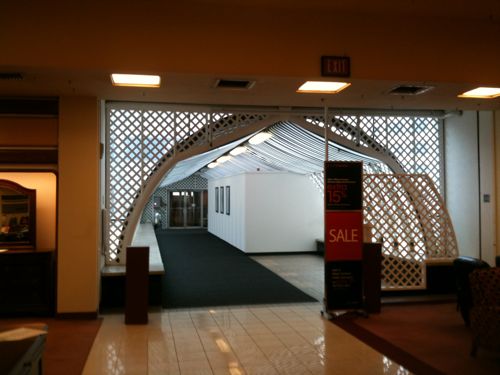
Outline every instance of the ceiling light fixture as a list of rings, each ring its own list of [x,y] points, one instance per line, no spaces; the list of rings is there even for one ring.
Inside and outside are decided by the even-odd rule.
[[[160,87],[161,79],[159,75],[150,75],[128,74],[123,74],[113,73],[111,76],[112,84],[115,86],[141,87],[156,88]]]
[[[475,98],[492,99],[500,96],[500,88],[490,87],[479,87],[472,90],[470,90],[459,95],[458,96],[458,97],[463,98]]]
[[[315,93],[334,94],[339,92],[351,85],[350,83],[342,82],[317,81],[316,81],[307,81],[298,88],[296,92],[301,93]]]
[[[218,166],[218,163],[216,162],[212,162],[206,166],[210,169],[212,169]]]
[[[249,143],[253,145],[257,145],[267,140],[272,137],[272,134],[270,133],[265,132],[261,132],[249,139]]]
[[[248,149],[244,146],[240,146],[230,151],[230,155],[235,156],[239,155],[246,152],[247,150]]]
[[[228,155],[223,155],[225,156],[222,156],[217,159],[217,163],[221,164],[227,162],[225,161],[229,161],[232,157]]]

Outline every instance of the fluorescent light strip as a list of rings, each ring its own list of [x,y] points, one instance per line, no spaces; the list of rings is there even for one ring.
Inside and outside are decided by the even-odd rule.
[[[500,88],[488,87],[479,87],[472,90],[470,90],[459,95],[458,96],[458,97],[463,98],[475,98],[492,99],[500,96]]]
[[[117,86],[140,87],[156,88],[160,87],[161,79],[159,75],[148,75],[128,74],[124,74],[112,73],[111,78],[113,85]]]
[[[334,94],[339,92],[351,85],[350,83],[342,82],[317,81],[316,81],[307,81],[298,88],[297,91],[299,93],[321,93]]]
[[[218,166],[218,163],[216,162],[211,162],[207,167],[211,169],[212,169]]]
[[[269,133],[265,132],[261,132],[249,139],[249,143],[253,145],[257,145],[267,140],[273,136]]]
[[[217,163],[221,164],[227,162],[225,161],[229,161],[232,157],[228,155],[223,155],[225,156],[222,156],[217,159]]]
[[[235,156],[239,155],[240,154],[245,153],[247,150],[248,149],[244,146],[240,146],[230,151],[230,155]]]

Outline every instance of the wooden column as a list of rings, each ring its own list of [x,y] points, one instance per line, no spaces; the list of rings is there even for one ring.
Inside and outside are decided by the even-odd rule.
[[[380,313],[381,309],[381,247],[381,243],[363,243],[363,288],[365,309],[367,313]]]
[[[125,324],[148,324],[148,304],[149,260],[149,247],[128,247],[126,257],[127,261],[126,266],[125,316]]]

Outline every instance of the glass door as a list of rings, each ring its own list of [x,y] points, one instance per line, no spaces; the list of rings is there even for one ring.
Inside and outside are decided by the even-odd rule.
[[[183,192],[176,191],[172,191],[169,195],[169,227],[184,227],[184,197]]]
[[[169,227],[202,227],[204,211],[203,206],[203,191],[171,191],[169,195],[169,219]]]
[[[194,191],[188,193],[185,197],[185,211],[186,213],[185,226],[192,227],[201,227],[201,192],[192,192]]]

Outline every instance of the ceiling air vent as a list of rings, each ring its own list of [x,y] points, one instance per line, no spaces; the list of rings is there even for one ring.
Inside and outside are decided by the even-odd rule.
[[[22,80],[23,78],[22,74],[18,72],[0,72],[0,80]]]
[[[243,90],[250,89],[255,83],[255,81],[243,80],[218,79],[215,84],[216,89],[217,88],[234,89],[238,89]]]
[[[434,87],[430,86],[425,86],[405,85],[401,85],[392,89],[389,93],[393,95],[418,95],[428,91],[432,89]]]

